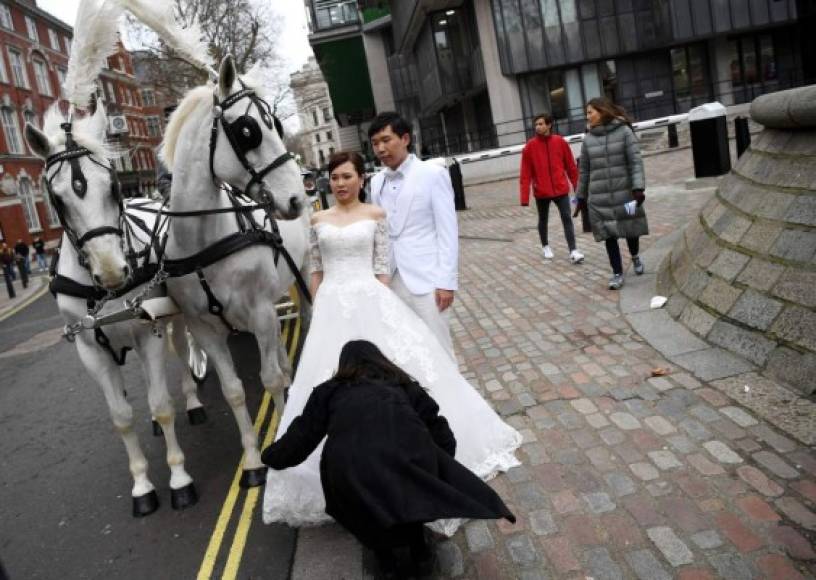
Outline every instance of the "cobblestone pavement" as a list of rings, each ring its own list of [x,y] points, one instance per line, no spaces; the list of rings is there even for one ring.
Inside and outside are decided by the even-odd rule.
[[[462,371],[506,419],[523,433],[522,466],[490,482],[519,517],[517,525],[477,521],[466,524],[463,531],[437,545],[443,578],[592,578],[596,579],[813,578],[816,573],[816,512],[816,454],[763,422],[721,392],[668,363],[629,327],[618,307],[618,294],[605,289],[610,270],[603,246],[584,233],[577,240],[587,259],[580,267],[569,264],[560,222],[551,214],[550,241],[557,258],[545,264],[535,228],[535,209],[518,207],[515,181],[468,188],[469,211],[460,214],[461,251],[460,287],[451,323]],[[691,174],[687,151],[647,159],[647,209],[652,235],[642,240],[644,248],[688,221],[711,195],[711,190],[685,191],[682,181]],[[650,378],[654,367],[672,367],[667,377]]]

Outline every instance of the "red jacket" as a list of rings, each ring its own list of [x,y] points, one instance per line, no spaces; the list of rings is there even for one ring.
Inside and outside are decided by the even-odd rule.
[[[570,181],[573,189],[578,185],[578,170],[570,148],[566,141],[560,135],[541,136],[537,135],[527,143],[522,151],[520,178],[520,200],[522,205],[528,205],[531,182],[535,198],[553,198],[568,194],[570,190]]]

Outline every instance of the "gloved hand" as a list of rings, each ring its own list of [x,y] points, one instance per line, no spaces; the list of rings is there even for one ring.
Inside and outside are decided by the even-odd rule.
[[[645,194],[643,189],[637,189],[632,191],[633,198],[637,202],[637,206],[640,207],[644,203],[645,199]]]

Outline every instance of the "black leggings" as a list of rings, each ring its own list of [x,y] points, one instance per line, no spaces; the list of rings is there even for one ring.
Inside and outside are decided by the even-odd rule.
[[[567,243],[570,251],[575,250],[576,246],[574,229],[570,211],[569,194],[554,198],[535,198],[539,218],[538,221],[538,229],[542,246],[548,245],[548,228],[549,206],[551,201],[556,205],[559,211]]]
[[[619,247],[617,238],[610,238],[605,241],[606,248],[610,263],[614,274],[622,274],[623,272],[621,252]],[[639,237],[635,237],[631,238],[626,238],[627,243],[630,254],[633,257],[638,256],[639,250]]]

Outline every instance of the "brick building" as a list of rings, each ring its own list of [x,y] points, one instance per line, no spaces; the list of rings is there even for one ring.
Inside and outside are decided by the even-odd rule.
[[[54,246],[63,233],[43,187],[43,163],[29,150],[22,131],[27,121],[41,127],[44,113],[61,95],[61,86],[66,74],[73,31],[71,27],[37,7],[36,0],[0,0],[0,169],[0,240],[13,245],[18,238],[30,243],[37,234]],[[146,196],[156,185],[156,151],[163,133],[163,108],[168,105],[137,78],[132,56],[120,42],[116,53],[108,59],[108,67],[100,76],[98,84],[105,99],[108,118],[108,138],[120,154],[114,161],[125,196]],[[67,111],[67,102],[62,101],[63,110]]]
[[[62,234],[57,218],[44,193],[41,181],[43,164],[28,148],[23,135],[23,129],[26,121],[41,126],[44,112],[60,96],[61,82],[66,73],[72,33],[71,27],[38,8],[34,0],[1,0],[0,5],[0,119],[2,126],[0,133],[0,238],[11,245],[20,238],[30,243],[34,236],[39,235],[48,240],[55,240]]]

